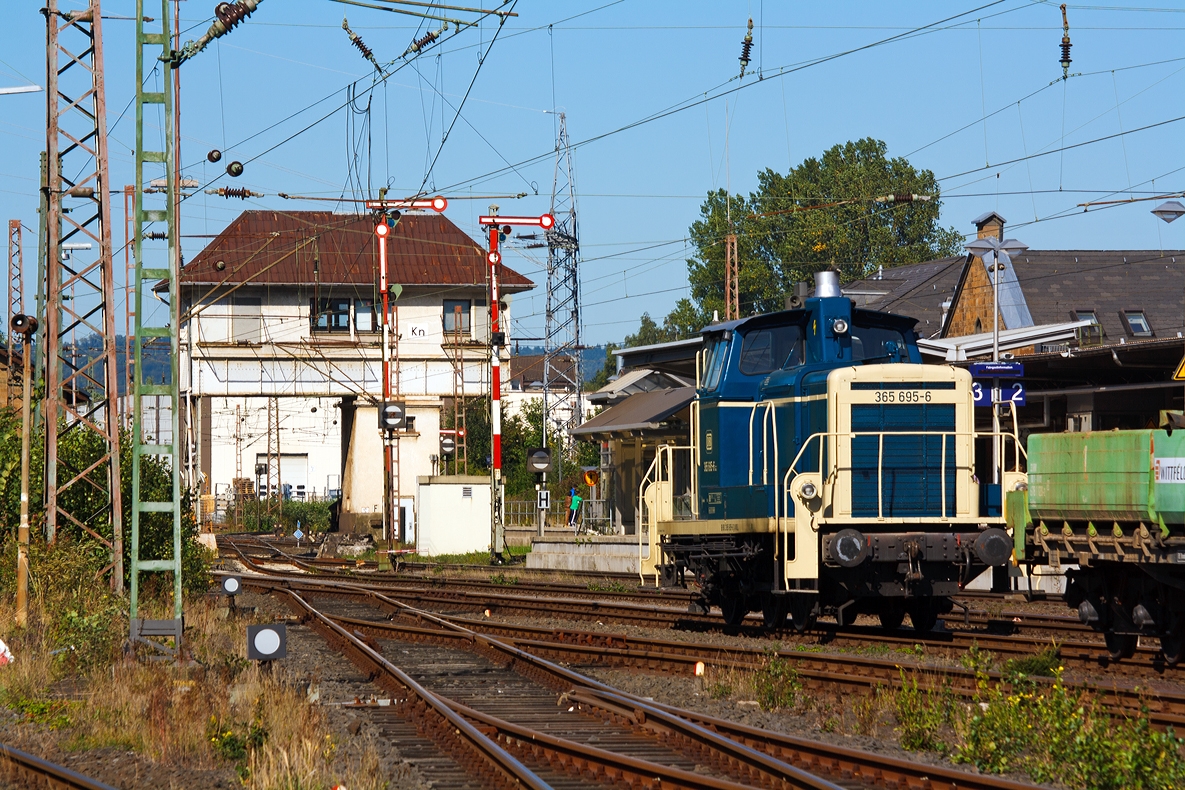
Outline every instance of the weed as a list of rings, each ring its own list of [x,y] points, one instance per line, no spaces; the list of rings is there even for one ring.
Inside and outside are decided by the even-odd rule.
[[[978,675],[987,673],[990,669],[994,660],[994,655],[989,651],[981,649],[975,640],[973,642],[967,653],[960,657],[960,663],[965,669],[972,670]]]
[[[792,663],[775,655],[769,654],[763,667],[753,673],[752,681],[755,695],[760,707],[766,711],[793,708],[798,700],[798,693],[803,687],[796,670]]]
[[[855,720],[855,732],[860,735],[871,736],[875,734],[885,705],[884,687],[877,687],[871,694],[856,698],[853,704],[853,713]]]
[[[497,585],[510,586],[517,585],[519,582],[519,577],[515,576],[507,576],[502,572],[500,572],[489,576],[489,581],[493,584]]]
[[[1032,676],[1053,677],[1057,672],[1060,666],[1060,647],[1055,641],[1036,654],[1006,661],[1003,666],[1003,671],[1006,676]]]
[[[921,688],[916,675],[906,678],[905,671],[901,670],[902,686],[895,695],[895,711],[902,748],[913,751],[945,751],[945,745],[939,737],[941,729],[952,722],[954,704],[954,695],[949,685],[944,685],[941,689]]]
[[[954,761],[972,764],[988,774],[1023,769],[1034,781],[1090,790],[1118,790],[1131,787],[1164,789],[1185,786],[1185,759],[1180,751],[1185,742],[1170,728],[1164,733],[1152,729],[1145,709],[1136,717],[1112,717],[1088,692],[1067,690],[1062,681],[1060,667],[1055,667],[1052,686],[1019,691],[1007,690],[1001,685],[981,689],[979,704],[961,727],[961,743],[952,755]]]
[[[624,584],[618,581],[608,581],[603,583],[595,582],[588,582],[587,589],[591,592],[624,593],[629,591],[629,588]]]
[[[722,680],[717,679],[708,683],[705,689],[710,698],[717,700],[725,699],[731,696],[733,692],[732,685]]]
[[[73,724],[70,714],[70,703],[64,700],[18,699],[7,702],[9,707],[22,715],[25,721],[41,724],[55,730],[67,728]]]

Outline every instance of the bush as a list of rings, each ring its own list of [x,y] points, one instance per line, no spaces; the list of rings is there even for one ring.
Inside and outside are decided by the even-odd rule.
[[[920,688],[917,677],[905,677],[905,671],[901,670],[902,686],[895,696],[895,713],[899,727],[900,741],[903,748],[913,751],[945,751],[946,745],[940,738],[941,729],[952,722],[954,707],[954,695],[948,684],[938,691]]]
[[[769,711],[793,708],[797,702],[798,693],[803,687],[796,670],[790,662],[774,655],[768,655],[766,664],[754,673],[752,680],[756,699],[762,710]]]
[[[962,726],[961,743],[952,756],[955,761],[972,764],[989,774],[1021,769],[1036,781],[1092,790],[1119,790],[1123,788],[1169,789],[1185,786],[1185,760],[1180,752],[1184,741],[1170,728],[1164,733],[1152,729],[1145,709],[1136,717],[1113,717],[1088,692],[1067,690],[1061,678],[1062,667],[1055,668],[1053,685],[1040,688],[1025,683],[1010,691],[999,685],[983,689],[973,714]]]

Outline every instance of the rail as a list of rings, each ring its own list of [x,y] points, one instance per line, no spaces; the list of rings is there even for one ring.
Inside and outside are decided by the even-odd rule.
[[[45,786],[57,790],[117,790],[112,786],[25,752],[4,744],[0,744],[0,775],[12,779],[18,776],[26,782],[25,787]]]

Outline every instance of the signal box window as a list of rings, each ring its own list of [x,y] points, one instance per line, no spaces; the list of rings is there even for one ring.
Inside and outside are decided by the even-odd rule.
[[[1124,316],[1130,331],[1133,336],[1140,337],[1149,337],[1153,335],[1152,330],[1145,316],[1143,311],[1125,311]]]
[[[897,330],[883,327],[853,326],[851,331],[852,343],[852,361],[873,361],[886,360],[907,354],[905,341],[901,332]]]
[[[336,298],[313,300],[310,320],[312,331],[322,333],[350,333],[350,298]]]
[[[375,303],[373,299],[356,299],[354,303],[354,317],[355,329],[359,332],[374,332],[378,331],[377,322],[378,318]]]
[[[745,335],[741,351],[739,365],[740,372],[747,375],[758,375],[768,373],[778,369],[795,367],[803,363],[803,329],[797,325],[771,327],[752,331]]]
[[[443,328],[446,336],[458,331],[464,335],[469,335],[471,324],[470,318],[471,312],[471,303],[467,300],[443,300]],[[460,314],[460,321],[459,326],[457,312],[459,308]]]

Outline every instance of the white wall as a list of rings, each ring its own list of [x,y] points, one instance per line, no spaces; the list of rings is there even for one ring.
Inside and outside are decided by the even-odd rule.
[[[472,476],[444,476],[440,477],[421,477],[418,482],[419,515],[416,540],[417,552],[428,556],[451,553],[466,553],[474,551],[488,551],[490,547],[491,490],[488,478]],[[472,495],[467,497],[463,495],[467,490]]]

